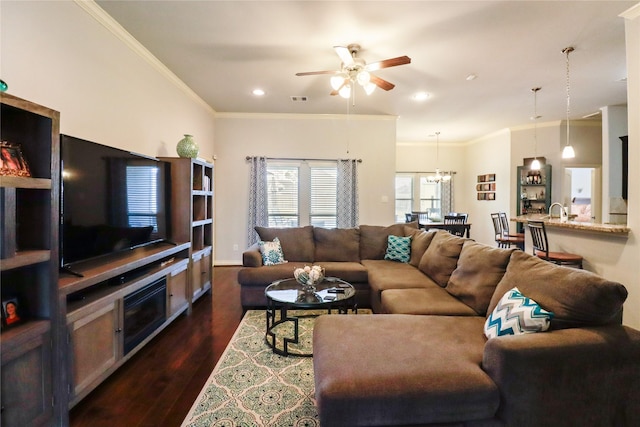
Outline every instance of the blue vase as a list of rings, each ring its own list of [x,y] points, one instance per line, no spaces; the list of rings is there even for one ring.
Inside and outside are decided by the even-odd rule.
[[[199,152],[199,148],[197,144],[193,139],[192,135],[185,134],[183,139],[178,142],[176,149],[177,153],[180,157],[191,158],[196,158]]]

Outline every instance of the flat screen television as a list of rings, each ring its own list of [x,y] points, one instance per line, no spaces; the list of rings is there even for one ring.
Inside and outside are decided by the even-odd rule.
[[[170,163],[146,156],[66,135],[61,135],[61,191],[60,266],[72,272],[74,264],[111,254],[130,250],[161,241],[171,241],[170,200]]]

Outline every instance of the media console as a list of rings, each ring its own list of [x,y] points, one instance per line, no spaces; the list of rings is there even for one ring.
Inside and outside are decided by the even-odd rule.
[[[68,353],[70,357],[69,381],[71,393],[69,400],[70,409],[176,318],[190,308],[189,269],[189,254],[190,242],[174,244],[160,243],[76,265],[73,270],[81,273],[83,277],[61,272],[59,280],[60,305],[65,312],[68,335]]]

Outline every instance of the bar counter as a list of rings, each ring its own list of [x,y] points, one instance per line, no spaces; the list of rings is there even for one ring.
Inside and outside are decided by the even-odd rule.
[[[626,224],[609,224],[585,222],[571,221],[572,220],[563,221],[559,218],[552,218],[547,214],[530,214],[526,215],[522,215],[510,219],[513,221],[526,224],[530,220],[540,220],[544,221],[546,227],[562,228],[583,231],[614,234],[620,235],[623,234],[625,235],[629,233],[630,229]]]

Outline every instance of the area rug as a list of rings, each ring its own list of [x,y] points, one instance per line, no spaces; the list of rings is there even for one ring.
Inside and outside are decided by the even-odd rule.
[[[266,321],[265,312],[260,310],[251,310],[246,313],[231,340],[184,421],[182,427],[288,426],[303,427],[320,426],[316,408],[312,358],[291,356],[287,357],[276,355],[265,342],[265,331]],[[289,351],[311,352],[314,317],[302,317],[299,323],[299,344],[289,344]],[[289,322],[279,326],[278,337],[293,336],[293,328]],[[358,314],[368,314],[372,311],[359,309]],[[320,314],[306,311],[298,314]]]

